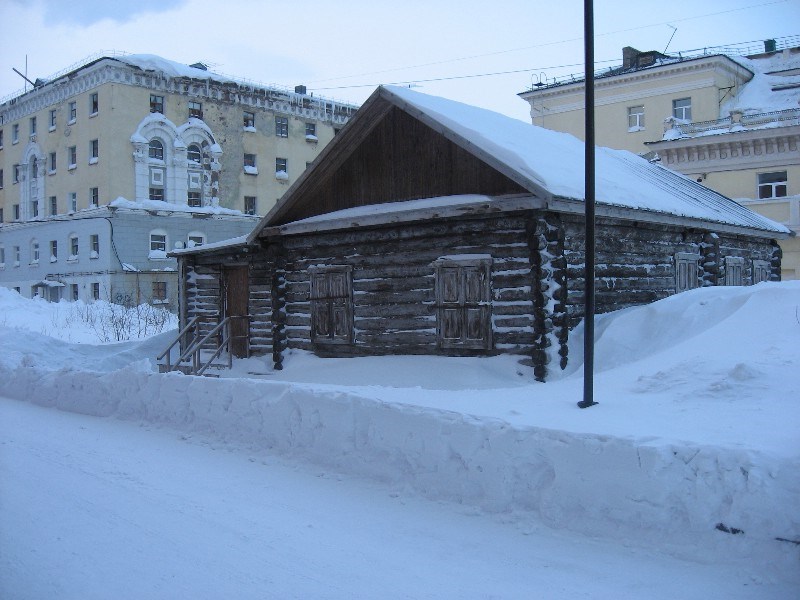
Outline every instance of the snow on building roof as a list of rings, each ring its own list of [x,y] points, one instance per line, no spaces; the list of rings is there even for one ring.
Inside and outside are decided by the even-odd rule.
[[[740,110],[747,114],[763,113],[793,109],[800,109],[800,51],[788,49],[762,57],[747,58],[738,56],[728,56],[733,60],[754,73],[753,78],[741,87],[740,91],[720,107],[720,117],[728,116],[733,110]]]
[[[114,58],[119,61],[141,69],[144,71],[152,71],[161,73],[169,77],[184,77],[196,79],[209,79],[220,82],[235,82],[231,78],[203,69],[183,64],[163,58],[159,56],[150,54],[133,54],[129,55],[117,56]]]
[[[484,109],[398,87],[384,87],[384,91],[401,104],[408,104],[463,139],[467,145],[473,145],[521,175],[553,196],[579,200],[585,200],[584,161],[584,143],[572,135],[546,129]],[[673,215],[780,233],[790,233],[786,227],[751,211],[728,198],[703,186],[680,174],[626,151],[598,148],[596,154],[596,201],[600,204]],[[530,189],[534,194],[542,190]]]

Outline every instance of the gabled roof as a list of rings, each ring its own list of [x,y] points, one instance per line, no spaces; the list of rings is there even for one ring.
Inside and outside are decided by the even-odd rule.
[[[542,128],[487,110],[397,87],[379,87],[340,133],[324,150],[315,162],[262,220],[247,240],[254,240],[263,229],[312,216],[369,204],[405,201],[413,198],[384,196],[371,202],[362,198],[352,198],[352,205],[318,206],[321,190],[335,190],[337,170],[359,151],[359,145],[394,112],[399,111],[425,126],[429,135],[445,138],[479,163],[506,178],[509,184],[522,189],[509,189],[506,193],[526,191],[543,201],[584,200],[584,143],[571,135]],[[790,233],[787,228],[753,212],[730,199],[679,174],[626,151],[598,148],[596,154],[596,200],[598,204],[621,208],[635,214],[638,220],[657,220],[658,215],[667,215],[778,234]],[[388,177],[398,179],[414,175],[396,169],[393,165],[384,165]],[[372,137],[370,151],[378,150],[390,143],[385,135]],[[460,190],[449,192],[455,194],[492,194],[484,190]],[[398,127],[386,129],[396,136],[408,135],[408,131]]]

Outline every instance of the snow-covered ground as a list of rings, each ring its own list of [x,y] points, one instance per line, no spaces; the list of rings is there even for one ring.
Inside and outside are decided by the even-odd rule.
[[[15,598],[307,597],[796,598],[800,575],[800,281],[740,288],[704,288],[597,319],[597,406],[581,411],[580,337],[575,335],[570,372],[542,385],[512,358],[468,359],[421,357],[321,359],[300,352],[288,355],[283,372],[275,372],[265,357],[236,362],[234,370],[215,379],[155,374],[153,358],[169,342],[169,334],[134,342],[94,345],[76,329],[49,326],[68,305],[37,303],[0,290],[4,319],[0,330],[0,468],[0,596]]]

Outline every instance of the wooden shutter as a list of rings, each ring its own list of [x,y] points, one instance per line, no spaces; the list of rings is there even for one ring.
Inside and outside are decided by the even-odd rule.
[[[491,312],[489,276],[491,261],[487,259],[457,261],[445,259],[436,262],[437,333],[439,346],[443,348],[486,349],[491,348]]]
[[[311,337],[313,342],[320,343],[347,344],[352,343],[353,332],[352,283],[352,271],[350,267],[325,267],[312,270],[310,275],[311,289]]]

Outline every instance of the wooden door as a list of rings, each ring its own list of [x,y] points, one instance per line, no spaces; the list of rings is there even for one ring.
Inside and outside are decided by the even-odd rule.
[[[249,270],[247,266],[235,266],[224,268],[224,282],[225,292],[223,298],[224,302],[223,317],[236,317],[231,320],[231,328],[230,350],[234,357],[242,358],[248,356],[249,335],[249,320],[248,316],[249,294]]]

